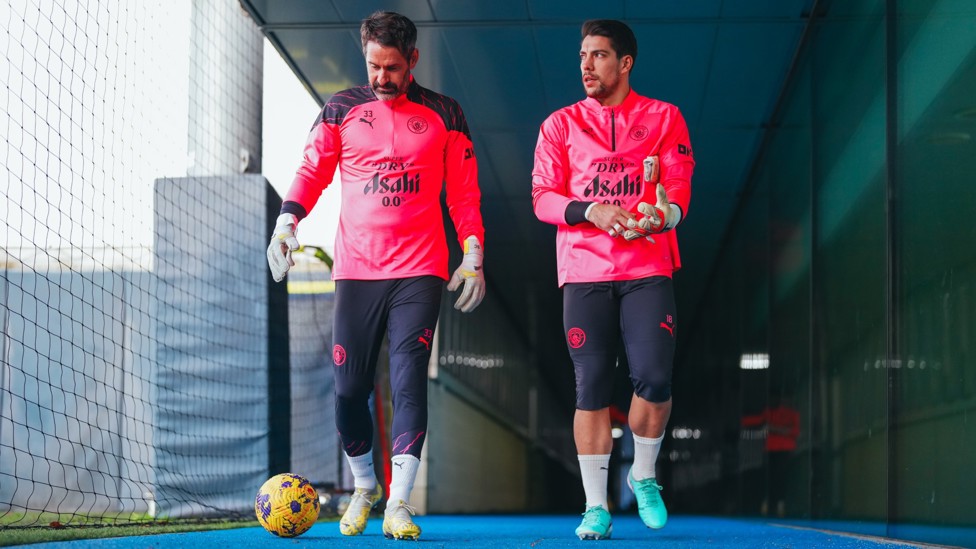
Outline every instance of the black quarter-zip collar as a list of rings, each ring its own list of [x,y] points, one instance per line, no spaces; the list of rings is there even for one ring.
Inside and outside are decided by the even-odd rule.
[[[598,99],[587,97],[582,103],[587,109],[591,109],[606,116],[607,111],[609,110],[611,138],[611,151],[616,152],[616,127],[617,111],[622,112],[627,110],[636,101],[638,96],[635,91],[631,88],[623,101],[618,105],[608,107],[601,104]]]
[[[615,109],[611,107],[610,111],[611,127],[611,151],[615,152],[616,148],[615,121]]]

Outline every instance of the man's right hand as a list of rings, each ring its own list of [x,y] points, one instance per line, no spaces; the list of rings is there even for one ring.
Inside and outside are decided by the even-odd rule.
[[[295,230],[298,221],[296,216],[292,214],[281,214],[276,221],[276,225],[267,253],[269,266],[274,280],[278,282],[284,279],[288,271],[295,263],[291,256],[292,252],[298,250],[299,243],[295,235]]]
[[[625,209],[615,205],[600,203],[596,203],[587,211],[586,218],[598,228],[607,232],[613,238],[624,233],[630,222],[634,220],[636,216]]]

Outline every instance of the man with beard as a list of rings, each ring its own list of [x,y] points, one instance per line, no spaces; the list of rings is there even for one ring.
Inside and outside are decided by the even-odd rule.
[[[610,538],[612,523],[607,503],[608,470],[612,445],[609,410],[618,342],[623,339],[634,389],[627,419],[634,437],[634,463],[627,477],[644,524],[655,529],[665,526],[667,514],[654,468],[671,410],[671,377],[677,323],[671,274],[680,267],[675,228],[687,212],[694,161],[686,123],[676,106],[642,96],[631,90],[629,80],[637,55],[637,40],[629,27],[618,20],[591,20],[583,24],[580,57],[583,87],[588,98],[553,113],[542,125],[536,147],[532,192],[534,211],[539,219],[557,226],[557,277],[564,294],[563,322],[576,380],[576,406],[574,432],[587,506],[576,534],[581,540]]]
[[[446,201],[465,256],[450,280],[448,290],[463,288],[454,308],[470,313],[484,298],[485,282],[482,269],[484,232],[481,215],[476,161],[466,119],[455,100],[422,87],[411,76],[419,57],[416,26],[408,18],[392,12],[376,12],[361,22],[361,40],[370,84],[337,92],[325,105],[307,140],[302,163],[285,197],[267,255],[274,280],[281,281],[294,263],[290,254],[300,246],[294,232],[298,223],[310,212],[338,168],[342,187],[341,204],[332,277],[335,282],[333,350],[337,429],[354,478],[355,491],[339,525],[343,535],[362,534],[371,509],[383,498],[372,461],[373,425],[368,403],[373,387],[376,364],[384,333],[388,334],[393,404],[391,487],[383,524],[383,534],[390,538],[415,540],[420,536],[409,502],[427,429],[427,369],[444,280],[448,279],[448,252],[439,195],[446,185]]]

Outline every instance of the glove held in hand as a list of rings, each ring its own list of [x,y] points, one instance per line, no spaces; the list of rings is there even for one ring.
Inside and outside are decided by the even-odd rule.
[[[473,311],[484,298],[486,291],[483,270],[483,250],[477,237],[469,236],[464,242],[464,254],[461,264],[454,273],[447,287],[448,291],[456,291],[463,283],[463,288],[453,308],[465,313]]]
[[[279,282],[285,278],[290,267],[295,265],[294,261],[291,256],[292,252],[298,250],[299,244],[294,232],[298,222],[296,216],[287,213],[279,215],[273,235],[267,251],[268,262],[274,282]]]

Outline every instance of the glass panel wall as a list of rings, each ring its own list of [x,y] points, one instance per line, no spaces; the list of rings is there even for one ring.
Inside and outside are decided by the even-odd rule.
[[[976,408],[976,209],[976,53],[976,9],[969,1],[899,0],[896,36],[897,114],[893,130],[897,137],[892,168],[897,201],[894,240],[897,252],[896,307],[897,365],[891,434],[893,438],[892,529],[895,535],[911,536],[913,524],[952,526],[976,524],[976,477],[970,472],[976,460],[976,432],[969,423]]]
[[[970,471],[976,460],[976,430],[969,425],[976,409],[976,166],[976,8],[966,0],[820,1],[715,266],[695,325],[688,327],[675,365],[676,386],[701,386],[690,412],[676,407],[675,420],[703,427],[700,441],[671,439],[668,468],[675,511],[780,517],[824,528],[959,546],[976,546],[976,477]]]
[[[843,16],[832,14],[818,24],[811,45],[812,174],[813,190],[813,321],[816,345],[815,370],[820,379],[823,393],[815,411],[828,434],[819,450],[823,464],[818,473],[813,508],[819,518],[846,518],[884,521],[886,511],[887,433],[886,288],[885,140],[886,122],[885,49],[886,34],[883,2],[846,2]]]
[[[784,104],[782,120],[776,127],[764,152],[761,173],[769,182],[770,323],[769,328],[770,399],[777,408],[794,411],[795,448],[770,452],[769,485],[780,489],[779,493],[770,490],[766,511],[777,516],[810,516],[810,485],[812,448],[822,448],[825,442],[823,431],[815,421],[814,406],[820,403],[812,398],[816,385],[812,383],[811,356],[811,244],[812,240],[811,195],[811,122],[810,96],[811,82],[809,64],[805,64],[795,76],[790,100]]]

